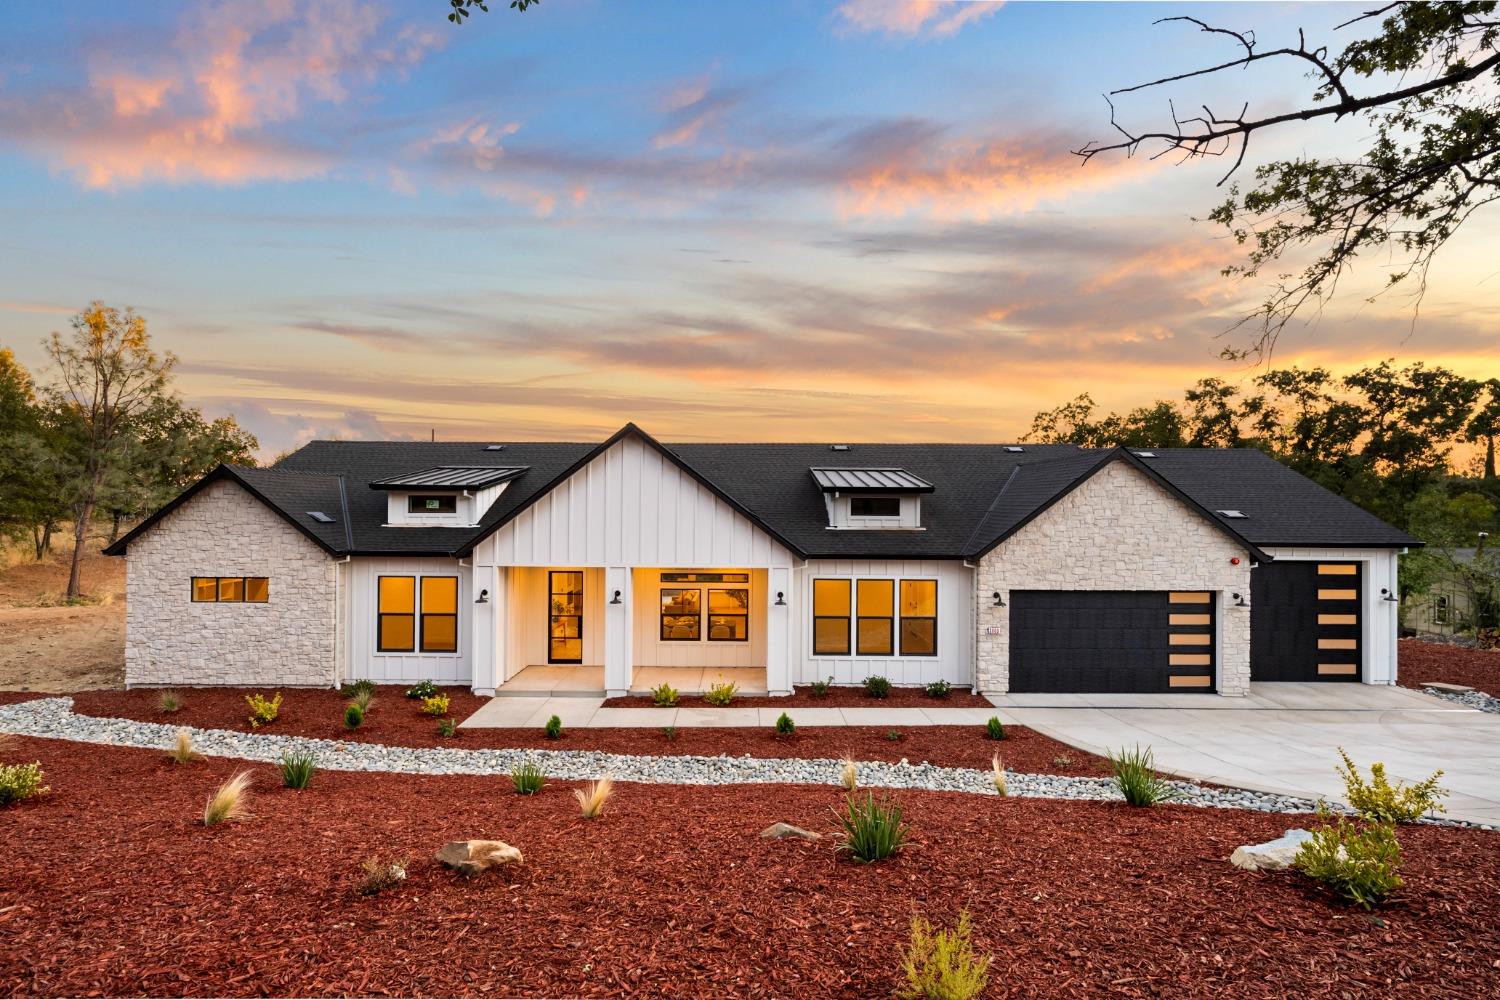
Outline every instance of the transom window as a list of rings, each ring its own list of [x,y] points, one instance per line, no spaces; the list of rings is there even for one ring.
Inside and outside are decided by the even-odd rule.
[[[813,655],[847,655],[866,656],[937,656],[937,581],[928,579],[877,579],[816,578],[813,582]]]
[[[377,652],[426,652],[451,653],[457,651],[458,578],[447,576],[380,576],[377,585]]]
[[[437,495],[423,495],[413,494],[408,497],[408,512],[422,514],[449,514],[456,513],[456,496],[451,494]]]
[[[850,501],[850,515],[856,517],[899,517],[901,513],[901,501],[899,497],[891,496],[851,496]]]
[[[261,577],[192,577],[192,602],[239,603],[267,603],[269,599],[269,579]]]

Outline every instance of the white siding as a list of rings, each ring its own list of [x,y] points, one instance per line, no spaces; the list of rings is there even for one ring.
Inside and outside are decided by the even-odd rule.
[[[921,500],[918,494],[899,495],[900,513],[898,517],[882,517],[856,516],[851,513],[852,496],[848,494],[831,495],[827,501],[831,527],[842,529],[871,530],[912,530],[921,527]]]
[[[522,567],[509,569],[510,631],[513,668],[509,672],[509,676],[528,665],[540,665],[548,663],[549,613],[548,569]],[[584,602],[582,622],[583,665],[596,667],[603,665],[604,597],[604,571],[597,568],[558,566],[552,568],[561,571],[582,570],[584,577]]]
[[[799,664],[794,682],[801,684],[832,677],[836,684],[856,684],[873,675],[884,676],[896,685],[924,685],[941,679],[960,686],[972,686],[975,636],[973,621],[974,592],[973,571],[958,561],[814,560],[798,571],[795,587],[799,611],[794,620]],[[812,579],[829,577],[843,578],[916,579],[938,580],[937,604],[938,656],[815,656],[812,652]]]
[[[452,558],[415,558],[355,557],[350,565],[349,592],[351,632],[349,643],[351,655],[349,676],[356,679],[369,679],[381,683],[408,683],[428,679],[445,684],[472,683],[471,659],[473,630],[470,621],[473,605],[469,567]],[[384,575],[411,576],[458,576],[458,651],[451,654],[427,653],[384,653],[376,650],[378,577]]]
[[[1364,656],[1362,673],[1363,683],[1388,685],[1396,683],[1397,669],[1398,603],[1384,600],[1380,590],[1384,588],[1392,595],[1399,594],[1397,583],[1398,561],[1396,550],[1387,550],[1296,547],[1276,547],[1263,549],[1276,561],[1355,562],[1362,564],[1363,586],[1360,613],[1361,637],[1360,642]]]
[[[633,666],[698,667],[766,667],[766,571],[749,570],[749,583],[697,584],[661,583],[661,569],[637,569],[634,574],[635,590],[633,636]],[[660,636],[660,591],[661,587],[678,588],[695,588],[703,591],[702,628],[706,636],[698,641],[661,641]],[[751,591],[748,619],[749,642],[708,641],[706,637],[707,625],[707,590],[745,587]],[[736,572],[734,568],[699,568],[699,572]]]

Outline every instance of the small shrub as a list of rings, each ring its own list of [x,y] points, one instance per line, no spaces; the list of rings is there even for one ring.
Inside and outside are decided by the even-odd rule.
[[[945,680],[940,680],[931,683],[926,686],[926,694],[930,697],[938,699],[945,699],[951,694],[951,684]]]
[[[834,678],[830,677],[828,679],[811,682],[810,689],[812,696],[820,698],[826,697],[829,693]]]
[[[999,754],[995,753],[992,758],[992,783],[998,795],[1002,797],[1008,797],[1008,786],[1006,772]]]
[[[510,773],[510,778],[517,794],[524,795],[533,795],[539,793],[546,784],[546,780],[540,768],[530,760],[524,760],[513,768]]]
[[[1347,803],[1364,819],[1377,823],[1412,823],[1429,812],[1445,812],[1445,808],[1439,800],[1448,793],[1437,784],[1444,772],[1440,770],[1413,786],[1399,780],[1393,787],[1386,776],[1383,763],[1375,762],[1370,765],[1371,778],[1367,783],[1347,753],[1339,747],[1342,766],[1335,768],[1345,783]]]
[[[668,741],[669,742],[675,742],[677,735],[677,731],[675,726],[670,725],[662,728],[661,731]]]
[[[253,729],[275,721],[283,698],[279,691],[270,701],[259,694],[246,695],[245,699],[250,711],[248,720]]]
[[[1126,802],[1132,806],[1147,807],[1170,797],[1172,793],[1166,782],[1162,781],[1155,770],[1153,753],[1149,747],[1143,750],[1138,746],[1129,752],[1122,748],[1119,754],[1109,753],[1108,758],[1114,770],[1116,783]]]
[[[676,707],[679,702],[679,692],[668,683],[664,682],[651,690],[653,705],[657,707]]]
[[[304,789],[309,785],[315,769],[315,755],[309,751],[284,751],[279,762],[279,768],[285,788]]]
[[[857,765],[850,755],[846,754],[842,759],[840,773],[840,784],[845,788],[846,792],[852,793],[857,789],[858,777]]]
[[[406,878],[407,860],[401,859],[385,862],[374,857],[370,857],[361,862],[361,876],[356,885],[356,890],[360,895],[373,896],[394,886]]]
[[[173,745],[168,754],[169,759],[176,764],[185,764],[200,758],[193,748],[191,732],[188,728],[182,727],[176,731]]]
[[[738,690],[737,684],[731,682],[721,682],[712,686],[704,696],[704,700],[711,706],[720,707],[725,707],[731,704]]]
[[[223,782],[207,802],[203,816],[203,825],[212,826],[228,821],[239,820],[248,817],[245,807],[248,796],[247,792],[252,780],[251,772],[247,770],[240,772]]]
[[[362,697],[367,700],[374,695],[376,686],[373,680],[362,679],[346,683],[340,689],[341,696],[347,699],[358,698]]]
[[[883,859],[897,853],[904,845],[909,831],[902,821],[902,811],[899,804],[876,799],[868,793],[862,803],[852,794],[846,798],[846,809],[844,813],[833,811],[842,828],[837,851],[848,854],[861,863],[869,863]]]
[[[589,819],[598,818],[612,793],[612,779],[606,775],[588,784],[585,788],[574,789],[574,795],[579,805],[582,818]]]
[[[423,700],[439,693],[440,689],[432,680],[424,680],[407,689],[404,694],[407,699],[416,700]]]
[[[904,737],[901,731],[896,729],[892,729],[887,731],[884,738],[888,741],[893,742],[898,742]]]
[[[925,918],[913,916],[911,926],[911,938],[902,964],[907,983],[897,993],[904,1000],[971,1000],[981,994],[987,985],[989,967],[993,956],[977,956],[970,941],[972,931],[970,915],[966,909],[961,911],[957,925],[953,931],[934,930]]]
[[[1004,726],[998,717],[991,717],[987,722],[985,726],[985,734],[988,739],[996,741],[1001,741],[1006,739],[1006,735]]]
[[[167,714],[172,714],[178,712],[182,706],[182,702],[180,697],[175,691],[165,690],[160,693],[158,700],[158,708],[160,712]]]
[[[46,794],[50,791],[49,787],[43,784],[44,776],[39,761],[30,764],[0,765],[0,807]]]
[[[559,716],[554,715],[549,718],[544,727],[544,733],[547,738],[553,740],[557,740],[561,738],[563,731],[562,723]]]
[[[1295,868],[1306,876],[1325,885],[1340,897],[1368,909],[1383,900],[1403,884],[1400,876],[1401,850],[1395,834],[1394,822],[1367,822],[1361,827],[1339,816],[1333,824],[1326,822],[1334,818],[1320,805],[1319,816],[1325,822],[1302,844],[1294,861]]]
[[[439,720],[437,727],[437,732],[440,737],[447,738],[454,738],[457,734],[457,726],[455,720],[450,717]]]
[[[363,714],[368,714],[371,708],[373,701],[373,691],[368,689],[364,689],[355,692],[351,699],[350,704],[358,706]]]
[[[363,723],[365,716],[363,708],[356,702],[351,701],[345,708],[343,717],[345,727],[351,730],[356,729]]]
[[[863,687],[867,696],[876,699],[885,699],[890,695],[891,685],[887,678],[878,675],[865,678]]]
[[[1052,762],[1054,766],[1060,769],[1064,769],[1071,768],[1075,762],[1070,756],[1064,754],[1054,758]]]
[[[776,721],[774,726],[776,734],[780,736],[792,736],[795,732],[796,726],[790,715],[783,711]]]
[[[447,715],[449,711],[450,699],[448,695],[443,692],[422,698],[422,711],[430,716],[439,717]]]

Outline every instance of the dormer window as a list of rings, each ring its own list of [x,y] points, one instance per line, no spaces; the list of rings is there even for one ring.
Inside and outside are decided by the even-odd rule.
[[[408,498],[408,512],[414,514],[455,514],[457,510],[457,497],[453,494],[434,495],[424,494],[411,494]]]
[[[421,471],[372,482],[370,488],[388,493],[386,526],[447,527],[476,527],[486,512],[514,480],[529,471],[526,466],[439,466]]]
[[[852,517],[891,518],[899,518],[901,514],[901,499],[897,496],[867,496],[850,496],[850,513]]]
[[[824,467],[809,469],[815,482],[823,494],[831,529],[858,530],[921,530],[921,494],[934,492],[934,486],[926,480],[901,468],[843,467]]]

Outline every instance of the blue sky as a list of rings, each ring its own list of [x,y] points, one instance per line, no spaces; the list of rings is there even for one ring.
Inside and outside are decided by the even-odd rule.
[[[550,0],[520,16],[500,4],[455,28],[442,2],[274,1],[262,4],[86,3],[11,7],[0,52],[0,342],[40,369],[40,339],[93,298],[138,309],[160,344],[180,355],[180,391],[210,412],[235,412],[272,453],[311,437],[596,438],[631,418],[667,439],[1000,439],[1020,436],[1035,411],[1086,391],[1108,406],[1175,392],[1203,374],[1245,380],[1255,371],[1218,362],[1219,335],[1260,291],[1219,277],[1235,250],[1203,223],[1224,165],[1111,160],[1081,165],[1068,149],[1108,132],[1102,91],[1233,55],[1223,43],[1154,19],[1187,12],[1258,30],[1266,44],[1322,33],[1351,7],[924,3],[620,3]],[[1363,304],[1360,281],[1378,285],[1385,262],[1371,262],[1342,301],[1283,343],[1278,359],[1350,367],[1394,355],[1496,374],[1496,229],[1476,227],[1448,252],[1413,335],[1409,303]],[[1307,83],[1274,69],[1172,90],[1179,100],[1251,101],[1264,111],[1292,105]],[[1257,145],[1255,157],[1352,143],[1359,125],[1291,133]],[[1160,124],[1167,93],[1121,102],[1128,121]]]

